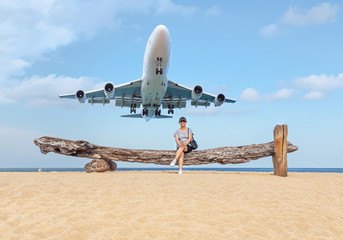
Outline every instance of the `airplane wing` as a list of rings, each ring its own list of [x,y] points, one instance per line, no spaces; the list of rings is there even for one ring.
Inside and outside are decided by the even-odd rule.
[[[186,100],[192,100],[191,105],[194,106],[208,106],[215,101],[216,97],[215,95],[204,92],[202,94],[196,102],[192,98],[192,93],[193,89],[179,84],[175,82],[169,80],[168,82],[168,86],[163,103],[163,108],[168,108],[168,106],[171,102],[173,104],[175,108],[185,108],[186,106]],[[231,103],[235,103],[236,101],[235,99],[225,98],[224,102]]]
[[[104,104],[110,103],[110,100],[115,100],[115,105],[123,107],[130,107],[132,103],[139,105],[141,101],[141,86],[142,82],[141,78],[136,80],[115,86],[114,85],[113,93],[110,97],[106,96],[103,88],[86,92],[84,92],[82,99],[80,98],[80,102],[88,100],[88,103],[95,104],[99,103]],[[65,94],[59,95],[60,98],[64,98],[75,99],[77,94],[73,93],[71,94]]]

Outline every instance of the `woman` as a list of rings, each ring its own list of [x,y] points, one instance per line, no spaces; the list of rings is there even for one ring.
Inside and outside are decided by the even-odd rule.
[[[175,158],[170,165],[171,166],[175,166],[176,163],[178,159],[179,161],[179,174],[182,174],[182,170],[184,157],[184,154],[192,151],[191,145],[190,147],[189,144],[192,138],[193,134],[191,129],[186,127],[187,121],[185,117],[181,117],[179,120],[180,128],[175,131],[174,135],[177,146],[176,145],[177,149]]]

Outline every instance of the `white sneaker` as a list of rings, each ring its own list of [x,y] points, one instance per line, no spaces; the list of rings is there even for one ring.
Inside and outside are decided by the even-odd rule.
[[[171,167],[175,166],[177,160],[175,158],[170,164]]]
[[[181,171],[180,169],[178,174],[182,174],[182,169]]]

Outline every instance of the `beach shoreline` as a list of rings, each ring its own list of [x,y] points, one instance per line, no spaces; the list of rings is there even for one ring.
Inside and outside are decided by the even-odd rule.
[[[133,239],[337,239],[343,237],[343,229],[340,224],[343,220],[343,173],[289,173],[289,177],[277,177],[271,172],[233,172],[211,171],[186,171],[180,176],[175,169],[159,171],[122,171],[98,173],[72,172],[0,172],[0,238],[9,239]]]

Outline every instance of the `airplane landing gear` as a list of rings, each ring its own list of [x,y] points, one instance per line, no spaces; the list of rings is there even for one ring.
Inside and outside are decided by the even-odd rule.
[[[172,109],[174,109],[174,105],[169,105],[168,115],[169,114],[171,114],[169,113],[174,114],[174,110]]]
[[[131,104],[130,111],[130,113],[136,113],[136,104]]]
[[[160,116],[161,114],[161,110],[160,109],[158,110],[159,109],[155,110],[155,116]]]
[[[163,74],[162,61],[162,57],[157,57],[157,62],[156,75],[161,74],[162,75]]]
[[[143,109],[142,112],[143,116],[146,115],[148,115],[148,109]]]

